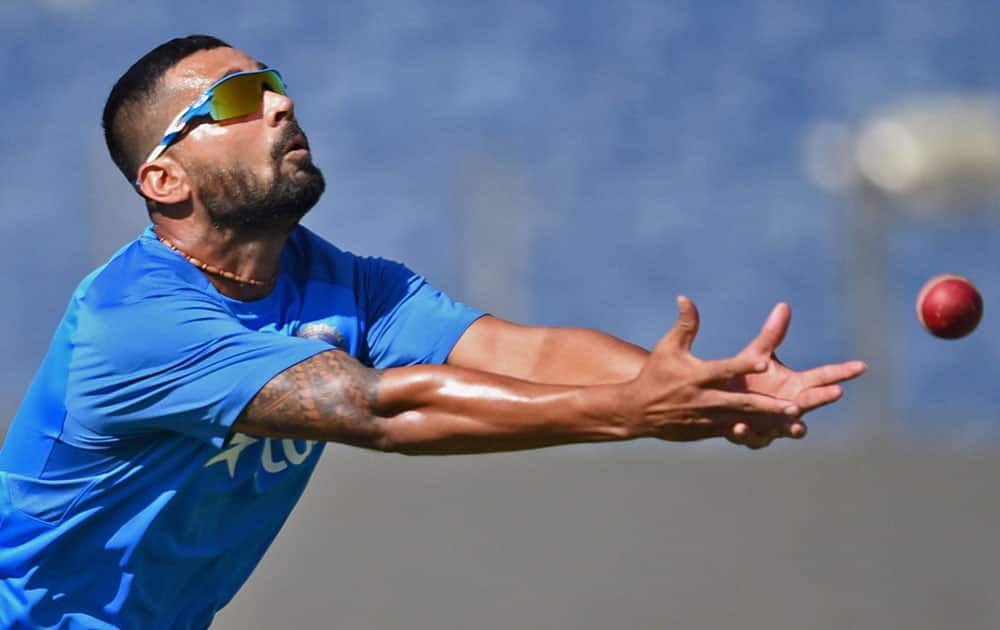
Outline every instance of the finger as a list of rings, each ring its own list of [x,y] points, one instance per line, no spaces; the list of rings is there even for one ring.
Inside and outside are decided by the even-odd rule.
[[[796,397],[796,403],[803,413],[808,412],[836,401],[843,395],[843,389],[838,385],[829,385],[807,389],[801,392]]]
[[[771,439],[786,438],[800,439],[806,435],[806,425],[798,418],[790,418],[779,416],[771,416],[759,422],[749,418],[738,423],[748,425],[750,433],[759,437]]]
[[[685,296],[677,296],[678,317],[674,325],[664,338],[663,341],[685,351],[690,351],[698,331],[700,323],[697,309],[692,301]]]
[[[767,369],[767,358],[746,352],[743,352],[734,357],[703,362],[704,375],[700,378],[702,382],[724,382],[743,375],[762,372]]]
[[[758,335],[746,348],[754,354],[770,357],[783,340],[790,324],[791,312],[790,306],[785,303],[778,303],[770,313]]]
[[[794,420],[788,425],[787,437],[794,439],[801,439],[805,437],[808,431],[806,424],[798,420]]]
[[[731,442],[738,445],[746,445],[748,440],[753,439],[749,425],[743,422],[736,422],[731,428],[725,437]]]
[[[714,393],[711,401],[706,401],[705,408],[723,412],[729,412],[743,416],[752,415],[783,416],[799,417],[803,412],[796,402],[755,393],[718,391]]]
[[[741,422],[736,422],[725,435],[726,439],[731,442],[738,445],[743,445],[748,437],[750,432],[749,426],[745,423]]]
[[[801,439],[805,437],[807,430],[805,424],[797,420],[787,424],[783,435],[770,434],[762,435],[750,428],[748,424],[741,422],[736,423],[726,436],[727,440],[735,444],[742,445],[753,450],[761,449],[768,446],[776,439],[780,437],[787,437],[793,439]]]
[[[764,436],[757,434],[750,428],[748,424],[741,422],[737,422],[733,426],[729,434],[726,436],[728,440],[736,444],[742,445],[753,450],[755,450],[766,447],[772,442],[774,438],[769,436]]]
[[[849,361],[845,363],[826,365],[801,372],[799,376],[804,388],[820,387],[852,379],[860,375],[865,371],[867,366],[862,361]]]

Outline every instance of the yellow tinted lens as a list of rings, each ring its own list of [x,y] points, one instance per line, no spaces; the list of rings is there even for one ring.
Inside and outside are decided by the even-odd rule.
[[[260,108],[262,92],[266,88],[284,95],[285,91],[283,84],[275,71],[270,70],[265,72],[237,75],[223,81],[214,88],[211,104],[211,113],[213,120],[218,121],[243,116],[257,112]]]
[[[269,89],[282,95],[287,95],[285,86],[276,70],[269,70],[261,75],[262,82]]]

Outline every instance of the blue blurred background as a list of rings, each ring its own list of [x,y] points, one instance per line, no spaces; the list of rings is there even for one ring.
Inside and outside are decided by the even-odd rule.
[[[689,294],[701,308],[703,329],[694,350],[702,357],[730,356],[754,335],[774,301],[790,301],[795,318],[780,356],[795,368],[856,357],[868,360],[872,372],[839,405],[815,414],[808,443],[778,447],[776,458],[794,447],[824,453],[885,441],[991,453],[1000,427],[1000,338],[995,296],[1000,294],[1000,204],[988,196],[913,212],[909,200],[877,199],[849,174],[838,179],[842,151],[880,113],[945,94],[1000,95],[1000,4],[985,1],[847,0],[702,3],[691,1],[290,1],[257,5],[225,1],[5,0],[0,2],[0,62],[9,81],[0,109],[0,205],[3,214],[0,328],[0,434],[19,403],[76,282],[144,228],[144,206],[106,156],[99,120],[104,101],[115,80],[135,59],[168,38],[198,32],[212,33],[283,71],[329,188],[305,223],[346,250],[402,260],[459,299],[516,321],[594,327],[650,347],[675,319],[674,295]],[[920,330],[912,301],[925,279],[945,271],[972,277],[984,295],[987,310],[978,331],[961,341],[940,341]],[[770,627],[811,627],[791,620],[770,618]],[[644,444],[609,451],[641,458]],[[452,625],[431,614],[427,628]],[[1000,618],[996,608],[977,620]]]
[[[593,326],[649,347],[673,321],[675,294],[690,294],[701,307],[704,324],[696,351],[707,357],[730,355],[752,335],[774,301],[788,300],[796,313],[782,359],[801,367],[860,355],[881,369],[880,359],[852,346],[848,259],[859,256],[845,228],[853,197],[826,192],[809,179],[804,161],[811,130],[824,124],[859,125],[874,112],[927,94],[1000,92],[999,44],[994,36],[1000,5],[986,2],[732,2],[721,5],[686,2],[290,2],[262,7],[226,2],[131,3],[108,0],[43,0],[0,4],[0,61],[12,82],[0,116],[0,202],[8,222],[0,250],[4,263],[0,396],[10,409],[23,393],[75,283],[144,227],[143,206],[107,160],[98,120],[109,88],[129,64],[165,38],[209,31],[284,71],[296,101],[297,110],[331,186],[306,223],[346,249],[401,259],[456,296],[516,321]],[[903,216],[893,221],[887,260],[887,335],[893,353],[890,403],[909,428],[937,431],[934,411],[949,410],[948,431],[991,433],[1000,407],[1000,336],[990,306],[1000,287],[998,212],[929,218]],[[911,304],[923,280],[940,271],[965,274],[977,282],[986,299],[986,318],[975,335],[958,343],[937,341],[919,330]]]

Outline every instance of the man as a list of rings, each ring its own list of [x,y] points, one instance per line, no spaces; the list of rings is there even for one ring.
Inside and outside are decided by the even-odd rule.
[[[705,362],[689,353],[699,324],[695,305],[681,297],[677,323],[651,352],[595,331],[519,326],[450,300],[401,264],[344,253],[298,224],[325,189],[279,73],[213,37],[193,36],[170,41],[141,58],[113,87],[103,117],[111,157],[146,201],[152,226],[80,284],[0,452],[0,624],[5,627],[204,628],[243,584],[295,505],[327,440],[406,454],[452,454],[526,449],[560,444],[648,437],[680,441],[719,437],[753,448],[806,433],[801,414],[839,399],[841,382],[859,375],[865,366],[857,360],[796,373],[773,357],[790,321],[788,306],[777,305],[756,338],[734,358]]]

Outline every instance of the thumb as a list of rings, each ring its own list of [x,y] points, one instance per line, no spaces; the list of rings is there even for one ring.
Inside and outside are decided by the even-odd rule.
[[[690,351],[699,328],[699,315],[696,307],[690,299],[682,295],[677,298],[679,313],[675,324],[662,340],[660,344],[667,344],[684,351]]]

